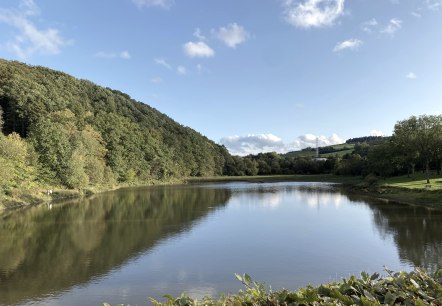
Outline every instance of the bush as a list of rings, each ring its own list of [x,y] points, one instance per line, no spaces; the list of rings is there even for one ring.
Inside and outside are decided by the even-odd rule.
[[[360,278],[353,276],[340,282],[334,282],[316,287],[310,286],[294,291],[283,290],[279,291],[266,290],[264,285],[253,281],[247,274],[242,276],[236,275],[245,287],[245,291],[240,290],[237,295],[225,296],[217,300],[208,297],[201,300],[193,299],[184,294],[179,297],[165,296],[168,300],[161,302],[151,299],[152,303],[156,306],[182,306],[203,305],[207,306],[226,305],[242,305],[246,306],[257,305],[334,305],[338,306],[349,305],[434,305],[442,305],[442,269],[431,275],[422,269],[417,268],[413,273],[401,272],[395,273],[386,269],[387,276],[383,278],[377,273],[371,275],[362,271]]]

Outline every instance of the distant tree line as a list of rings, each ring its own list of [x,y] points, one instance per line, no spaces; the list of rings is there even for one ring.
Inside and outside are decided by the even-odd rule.
[[[365,136],[363,137],[351,138],[346,141],[347,144],[355,144],[362,143],[373,144],[377,144],[384,141],[385,139],[389,137],[379,136]]]
[[[428,115],[423,115],[418,117],[414,116],[398,122],[395,126],[393,137],[377,137],[371,136],[352,139],[346,143],[356,143],[352,152],[344,155],[333,154],[345,149],[341,148],[333,150],[331,146],[319,151],[323,154],[332,152],[325,161],[321,160],[316,160],[310,156],[297,156],[293,154],[262,153],[243,157],[233,157],[227,160],[228,164],[225,174],[230,175],[259,175],[282,174],[321,174],[332,173],[337,175],[366,176],[370,174],[382,177],[388,177],[407,174],[411,176],[418,169],[425,173],[429,183],[430,170],[436,171],[439,175],[442,170],[442,116]],[[311,147],[302,151],[315,151]]]

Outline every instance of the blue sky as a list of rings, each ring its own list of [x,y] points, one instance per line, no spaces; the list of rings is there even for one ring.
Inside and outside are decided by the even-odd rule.
[[[221,1],[185,0],[75,0],[2,0],[0,4],[0,57],[53,68],[127,93],[135,99],[145,102],[183,124],[191,127],[217,142],[225,144],[232,153],[243,154],[265,151],[286,152],[314,144],[317,136],[321,145],[337,143],[352,137],[392,133],[395,122],[413,115],[442,113],[442,0],[225,0]]]

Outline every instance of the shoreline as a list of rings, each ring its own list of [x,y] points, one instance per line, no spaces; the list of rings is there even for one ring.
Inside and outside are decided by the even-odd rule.
[[[168,182],[158,181],[147,183],[118,185],[110,187],[96,186],[81,190],[55,189],[51,196],[45,194],[42,187],[39,193],[32,195],[27,195],[29,202],[22,199],[8,199],[3,203],[0,202],[0,214],[7,211],[17,210],[38,205],[83,198],[106,192],[110,192],[124,188],[160,186],[190,184],[234,182],[247,182],[254,183],[277,182],[327,182],[340,184],[344,190],[353,194],[374,198],[382,201],[430,208],[433,209],[442,210],[442,190],[410,189],[390,186],[381,184],[377,185],[368,186],[366,182],[360,177],[338,176],[330,174],[321,174],[319,175],[280,175],[258,176],[238,176],[202,177],[195,177],[172,180]]]
[[[25,201],[20,198],[12,198],[0,203],[0,215],[5,212],[10,212],[10,211],[23,209],[44,204],[57,203],[71,200],[91,197],[95,195],[107,192],[110,192],[125,188],[159,186],[176,185],[183,184],[185,180],[172,180],[168,182],[160,181],[154,181],[150,183],[130,184],[124,184],[113,186],[94,186],[78,190],[56,188],[50,196],[45,193],[46,188],[39,188],[40,192],[31,195],[29,194],[25,195],[29,198],[29,201]]]

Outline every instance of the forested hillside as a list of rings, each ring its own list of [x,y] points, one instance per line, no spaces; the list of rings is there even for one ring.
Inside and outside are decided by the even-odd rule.
[[[225,148],[216,144],[190,128],[181,125],[148,105],[138,102],[121,92],[98,86],[86,80],[80,80],[66,74],[41,67],[33,67],[17,62],[0,60],[0,125],[4,133],[0,133],[0,185],[3,195],[10,193],[19,188],[32,188],[38,185],[50,186],[54,185],[77,189],[93,185],[111,185],[117,182],[123,183],[160,181],[189,176],[210,176],[223,174],[225,159],[231,157]]]

